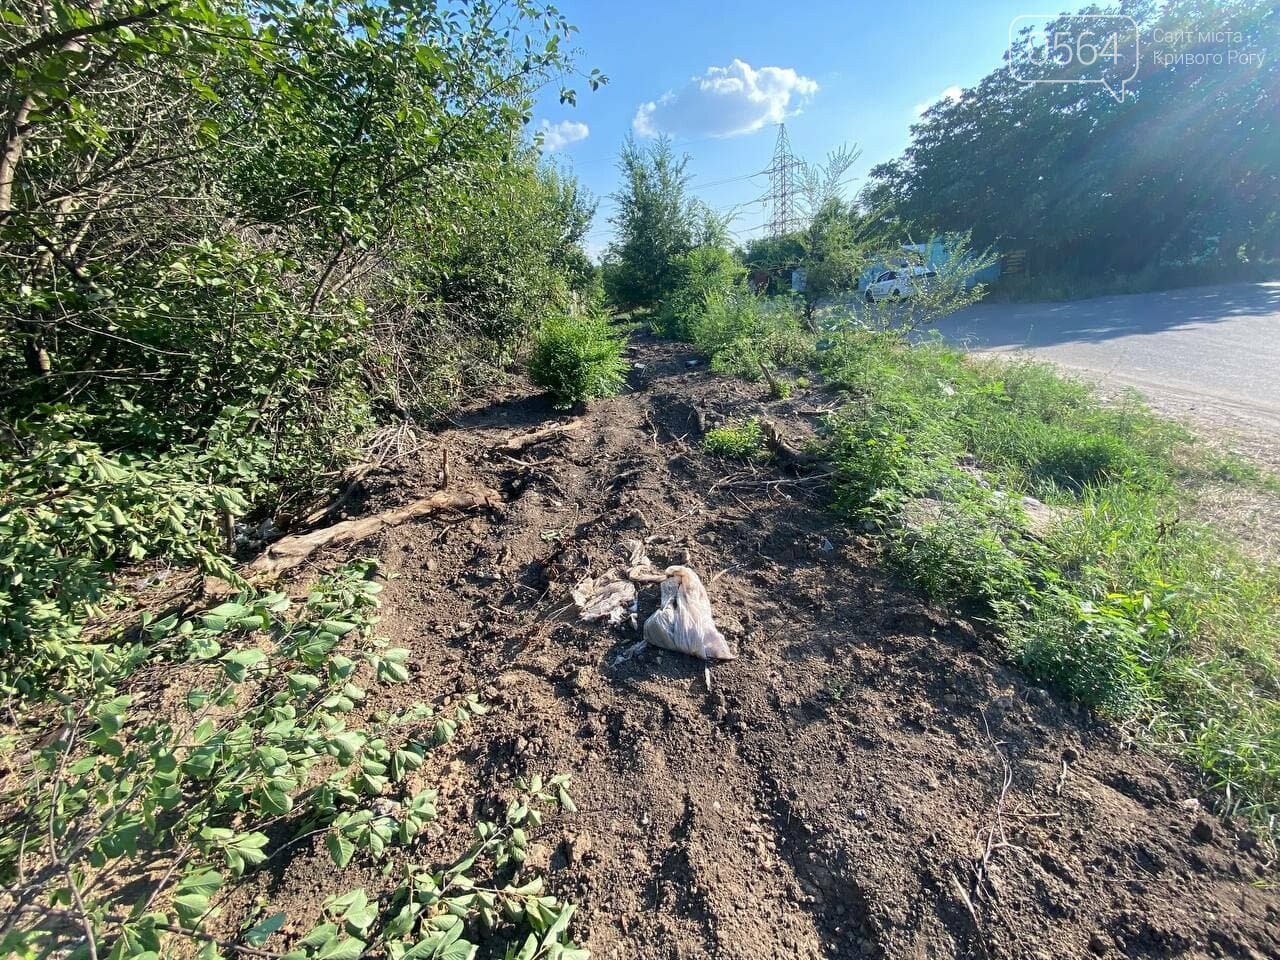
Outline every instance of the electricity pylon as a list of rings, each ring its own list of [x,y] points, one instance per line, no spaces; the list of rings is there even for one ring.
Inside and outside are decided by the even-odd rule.
[[[772,163],[768,171],[770,178],[770,186],[767,200],[769,209],[768,232],[772,238],[797,231],[803,226],[797,203],[797,195],[803,163],[793,155],[784,122],[779,127]]]

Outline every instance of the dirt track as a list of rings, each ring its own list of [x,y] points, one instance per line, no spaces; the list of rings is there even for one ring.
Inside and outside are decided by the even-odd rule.
[[[818,391],[763,405],[761,388],[687,368],[680,348],[640,338],[632,393],[592,405],[584,429],[511,458],[492,456],[491,446],[552,416],[544,401],[520,384],[475,401],[439,439],[459,480],[483,480],[509,498],[502,516],[393,528],[375,546],[389,575],[382,633],[413,650],[418,672],[406,698],[482,689],[498,705],[421,772],[441,782],[446,832],[411,857],[417,862],[458,852],[472,814],[518,773],[572,772],[580,812],[551,821],[531,860],[547,864],[554,888],[580,904],[574,930],[597,957],[1165,957],[1280,956],[1280,900],[1270,888],[1265,848],[1198,808],[1199,786],[1188,772],[1130,747],[1112,727],[1091,720],[1004,666],[998,646],[971,625],[925,605],[878,566],[872,545],[835,521],[820,485],[711,460],[700,451],[700,425],[765,409],[793,437],[811,429],[811,410],[833,401]],[[687,562],[707,579],[718,617],[741,657],[713,668],[710,693],[699,662],[648,648],[624,660],[637,634],[577,623],[567,608],[569,586],[616,563],[615,545],[627,536],[646,536],[654,563]],[[333,880],[327,855],[318,849],[298,856],[262,888],[303,928]],[[438,452],[374,491],[378,506],[404,502],[434,487]],[[641,592],[641,623],[656,604],[656,586]]]

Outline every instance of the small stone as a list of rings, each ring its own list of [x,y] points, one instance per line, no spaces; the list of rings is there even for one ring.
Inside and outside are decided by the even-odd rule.
[[[1099,932],[1094,932],[1091,936],[1089,942],[1089,947],[1092,952],[1100,956],[1105,954],[1110,950],[1110,945],[1106,937]]]
[[[402,809],[401,804],[395,801],[385,798],[379,797],[374,799],[370,806],[370,811],[375,818],[388,818],[398,823]]]
[[[854,820],[859,821],[866,821],[869,817],[869,812],[863,808],[859,808],[854,810],[852,815]]]
[[[438,567],[438,562],[434,559],[428,559],[425,565],[427,572],[434,572]]]
[[[1198,842],[1203,843],[1207,843],[1211,841],[1213,837],[1213,827],[1206,819],[1199,819],[1192,829],[1191,834],[1192,838]]]
[[[586,834],[578,834],[570,839],[566,847],[566,859],[571,864],[582,862],[593,849],[591,838]]]
[[[1031,702],[1042,707],[1049,707],[1052,703],[1052,696],[1045,690],[1038,687],[1031,687],[1026,694],[1026,698]]]

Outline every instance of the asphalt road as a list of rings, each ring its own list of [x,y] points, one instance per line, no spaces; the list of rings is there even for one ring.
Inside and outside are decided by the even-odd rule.
[[[1175,399],[1192,408],[1211,407],[1269,433],[1280,434],[1280,281],[1205,287],[1059,303],[1015,304],[979,304],[943,320],[936,327],[945,338],[975,351],[1005,355],[1023,353],[1052,362],[1107,386],[1132,386],[1155,398]]]

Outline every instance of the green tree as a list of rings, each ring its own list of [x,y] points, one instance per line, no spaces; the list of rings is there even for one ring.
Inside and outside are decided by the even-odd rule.
[[[1280,65],[1273,56],[1229,67],[1195,60],[1197,54],[1222,53],[1221,45],[1200,42],[1199,33],[1239,33],[1238,50],[1274,50],[1280,42],[1280,17],[1272,3],[1250,0],[1221,4],[1183,0],[1164,4],[1137,4],[1124,9],[1137,19],[1144,45],[1155,33],[1189,40],[1158,44],[1159,53],[1189,53],[1188,61],[1171,69],[1144,54],[1121,103],[1097,83],[1023,84],[1005,64],[954,100],[939,101],[912,129],[912,142],[900,159],[873,168],[862,206],[916,225],[917,234],[972,230],[975,245],[1025,249],[1030,272],[1083,277],[1129,276],[1145,272],[1155,284],[1164,272],[1204,263],[1206,275],[1221,277],[1250,263],[1280,260],[1280,122],[1272,108],[1280,82]],[[1015,40],[1013,58],[1024,62],[1046,38],[1026,31]],[[1052,23],[1047,29],[1073,35],[1070,19]]]
[[[121,566],[157,555],[212,564],[234,534],[237,514],[295,514],[357,451],[378,416],[430,413],[517,350],[546,311],[567,308],[574,289],[590,282],[580,245],[592,205],[571,178],[541,166],[525,130],[536,91],[566,74],[571,26],[552,8],[526,0],[511,3],[357,0],[181,0],[153,5],[135,0],[15,0],[0,23],[0,385],[0,538],[16,548],[0,550],[0,676],[21,676],[24,657],[79,657],[78,631],[100,602],[120,599],[110,583]]]
[[[661,137],[645,148],[628,136],[621,151],[618,166],[623,178],[622,186],[610,197],[618,209],[609,222],[616,227],[617,239],[609,246],[604,259],[606,293],[618,307],[655,306],[670,288],[675,260],[693,248],[697,239],[710,239],[707,220],[699,204],[687,197],[687,156],[677,157],[669,138]]]

